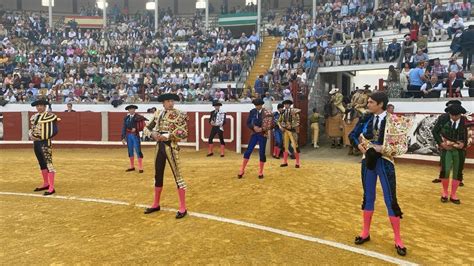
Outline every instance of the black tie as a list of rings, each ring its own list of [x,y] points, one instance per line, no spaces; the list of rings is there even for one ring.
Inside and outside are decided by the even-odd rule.
[[[374,129],[377,130],[379,129],[379,117],[377,114],[375,122]]]
[[[455,130],[456,130],[456,123],[454,120],[452,123],[452,129]]]

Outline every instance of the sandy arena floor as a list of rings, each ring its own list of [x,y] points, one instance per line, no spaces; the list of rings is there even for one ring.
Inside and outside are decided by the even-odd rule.
[[[144,216],[142,207],[128,206],[50,198],[0,194],[0,259],[3,264],[95,264],[99,263],[118,264],[128,263],[197,264],[383,264],[387,262],[338,248],[242,226],[190,216],[182,220],[175,220],[173,212],[166,211]],[[253,154],[245,177],[239,181],[236,177],[242,156],[229,151],[225,158],[214,157],[206,158],[204,151],[198,153],[190,149],[182,149],[182,161],[184,177],[188,184],[187,203],[189,211],[218,216],[275,228],[353,246],[353,240],[361,228],[361,202],[360,165],[351,158],[347,162],[335,161],[308,160],[308,154],[302,156],[302,168],[280,168],[277,160],[269,157],[264,180],[257,179],[257,154]],[[471,226],[474,219],[474,170],[465,170],[466,186],[459,189],[462,205],[442,204],[439,200],[440,184],[431,184],[431,179],[437,175],[438,167],[400,163],[397,167],[398,198],[404,215],[402,222],[402,236],[409,253],[405,258],[397,256],[393,244],[393,237],[379,183],[377,200],[371,235],[372,241],[358,247],[420,264],[474,264],[474,231]],[[124,149],[55,149],[54,160],[57,170],[56,195],[123,201],[133,204],[150,204],[153,196],[153,148],[144,148],[145,174],[124,173],[129,163]],[[32,149],[4,150],[0,151],[0,192],[30,193],[42,182]],[[167,167],[162,203],[163,207],[178,208],[178,199],[173,179]]]

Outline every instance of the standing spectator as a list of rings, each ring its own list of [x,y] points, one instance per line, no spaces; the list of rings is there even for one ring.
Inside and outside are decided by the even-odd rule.
[[[414,97],[415,98],[421,98],[420,90],[422,85],[423,85],[426,78],[425,77],[425,72],[423,68],[423,63],[419,62],[416,67],[416,68],[411,70],[409,76],[409,81],[410,83],[407,95],[408,98]]]
[[[461,10],[460,10],[462,18],[463,17],[467,19],[465,20],[470,20],[471,13],[472,8],[472,4],[471,1],[465,0],[463,0],[462,4],[461,5]]]
[[[469,97],[474,97],[474,68],[472,68],[471,71],[471,76],[465,83],[465,84],[468,88]]]
[[[267,110],[272,111],[273,109],[273,108],[272,104],[275,99],[271,96],[269,91],[265,92],[265,94],[263,98],[264,104],[264,108]]]
[[[474,54],[474,25],[470,25],[468,29],[461,36],[460,42],[461,44],[463,56],[463,62],[462,67],[463,71],[470,71]]]
[[[67,103],[67,109],[63,112],[75,112],[77,111],[73,110],[73,104],[70,102]]]
[[[403,91],[401,86],[400,85],[400,75],[393,65],[389,65],[389,73],[387,79],[387,86],[388,90],[387,95],[389,99],[396,98],[401,98]]]
[[[254,89],[255,93],[259,93],[257,94],[261,97],[265,96],[264,95],[264,88],[263,75],[260,75],[256,81],[255,80]]]

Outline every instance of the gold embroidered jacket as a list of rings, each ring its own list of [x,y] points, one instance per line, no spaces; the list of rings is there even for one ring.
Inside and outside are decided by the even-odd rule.
[[[147,126],[148,134],[155,132],[161,134],[165,133],[169,133],[169,140],[176,143],[183,139],[186,139],[188,135],[188,129],[187,124],[188,118],[186,113],[173,108],[172,110],[159,110],[155,112],[153,119]]]
[[[30,118],[31,127],[29,131],[29,136],[42,140],[47,140],[52,138],[56,135],[58,131],[57,127],[56,122],[60,120],[56,115],[48,112],[42,113],[37,113]]]

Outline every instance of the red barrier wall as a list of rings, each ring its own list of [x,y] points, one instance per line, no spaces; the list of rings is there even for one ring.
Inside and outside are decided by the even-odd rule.
[[[102,128],[101,113],[91,112],[73,112],[69,113],[61,112],[55,112],[56,115],[61,119],[58,123],[59,131],[57,135],[54,139],[68,141],[66,140],[75,141],[79,140],[84,141],[100,141],[102,138],[101,134]],[[36,113],[34,112],[29,112],[28,115],[30,117]]]
[[[195,142],[196,140],[196,136],[195,132],[196,128],[196,121],[195,112],[187,112],[188,120],[187,127],[188,125],[188,136],[187,141],[190,142]]]
[[[100,141],[102,138],[102,126],[101,113],[97,112],[84,112],[66,113],[60,112],[56,114],[62,119],[59,123],[59,132],[55,139],[65,141],[69,140],[82,141]],[[20,112],[3,112],[4,140],[11,141],[19,141],[22,137],[22,121]],[[200,112],[198,117],[199,121],[196,121],[195,112],[188,112],[188,124],[189,134],[187,142],[196,142],[196,136],[195,131],[197,122],[199,123],[199,133],[201,137],[201,127],[204,126],[204,139],[199,137],[200,147],[205,149],[207,146],[207,139],[209,135],[211,127],[207,118],[202,122],[202,117],[210,114],[207,112]],[[126,112],[118,113],[112,112],[108,114],[108,137],[110,141],[120,141],[123,119],[127,113]],[[224,138],[231,139],[231,129],[234,128],[234,133],[233,140],[225,145],[228,150],[235,150],[237,137],[237,112],[227,112],[227,122],[224,128]],[[241,143],[244,145],[249,143],[251,132],[246,125],[246,121],[248,117],[248,113],[241,113]],[[467,151],[467,158],[474,158],[474,146],[471,146]],[[28,112],[29,116],[33,115],[33,112]],[[218,143],[218,138],[215,138],[215,143]]]
[[[115,113],[108,113],[108,140],[111,141],[120,141],[121,139],[121,132],[123,124],[124,118],[127,114],[126,112],[121,113],[117,113],[113,112]]]
[[[9,113],[3,113],[3,124],[4,136],[4,140],[21,140],[22,138],[22,124],[21,113],[17,112],[11,112],[13,113],[7,112]]]

